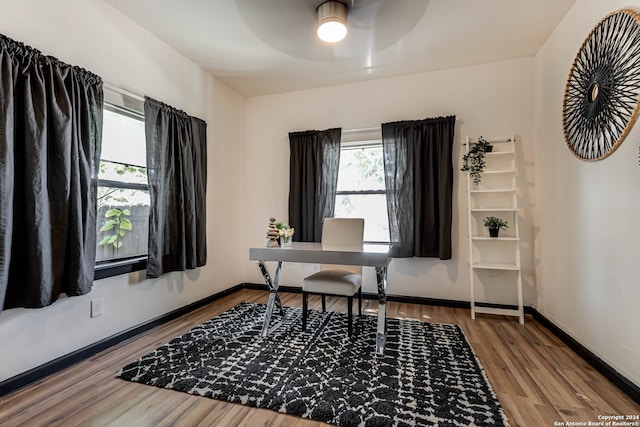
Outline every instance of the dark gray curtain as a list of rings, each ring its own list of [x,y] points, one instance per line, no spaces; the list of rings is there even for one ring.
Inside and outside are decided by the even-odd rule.
[[[335,128],[322,131],[309,131],[289,133],[290,147],[290,181],[289,204],[289,225],[295,229],[294,240],[304,242],[320,242],[322,234],[322,222],[325,217],[333,217],[334,212],[340,154],[341,128]]]
[[[389,222],[390,236],[393,247],[391,252],[393,257],[437,257],[444,260],[452,258],[451,243],[453,171],[452,156],[455,122],[455,116],[448,117],[382,124],[383,151]]]
[[[94,274],[96,239],[96,206],[97,178],[101,144],[103,95],[101,78],[85,70],[61,62],[21,43],[0,35],[0,310],[16,307],[36,308],[50,305],[63,293],[69,296],[83,295],[91,290]]]
[[[149,240],[147,277],[154,278],[171,271],[182,271],[203,266],[206,262],[206,183],[207,177],[206,122],[190,116],[183,112],[146,96],[145,101],[145,125],[147,149],[147,161],[149,188],[151,202],[149,224]]]

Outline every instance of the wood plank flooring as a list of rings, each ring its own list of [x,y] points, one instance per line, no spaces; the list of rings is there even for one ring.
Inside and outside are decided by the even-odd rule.
[[[242,290],[177,319],[124,342],[74,366],[0,399],[0,426],[241,426],[319,426],[324,424],[266,410],[248,407],[120,380],[114,376],[119,368],[242,301],[266,303],[267,291]],[[506,317],[482,315],[471,321],[469,310],[389,302],[387,306],[388,317],[408,318],[428,322],[460,324],[485,370],[511,425],[539,427],[561,425],[556,423],[598,421],[598,415],[639,415],[640,407],[528,315],[524,326]],[[301,306],[301,294],[281,293],[282,302],[288,306]],[[346,298],[329,298],[327,309],[346,312]],[[374,316],[377,311],[377,301],[363,301],[363,311]],[[320,308],[320,299],[316,297],[310,299],[310,308]]]

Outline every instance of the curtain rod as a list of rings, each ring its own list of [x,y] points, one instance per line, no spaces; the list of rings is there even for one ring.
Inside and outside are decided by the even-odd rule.
[[[359,133],[372,132],[376,132],[381,130],[381,128],[379,127],[374,127],[370,128],[365,128],[351,129],[343,130],[342,133],[345,134]]]
[[[115,92],[125,95],[140,101],[144,102],[145,98],[142,96],[127,90],[106,82],[103,82],[103,86],[108,89]]]
[[[381,125],[377,127],[363,128],[350,129],[342,130],[342,134],[364,133],[375,132],[381,132]],[[458,120],[456,116],[456,121]]]

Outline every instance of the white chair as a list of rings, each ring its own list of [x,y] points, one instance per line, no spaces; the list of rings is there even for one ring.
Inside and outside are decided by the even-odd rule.
[[[308,306],[308,294],[320,294],[322,298],[322,310],[326,311],[325,295],[346,296],[348,300],[348,336],[352,335],[352,310],[353,296],[358,292],[358,313],[361,314],[362,299],[361,298],[362,266],[342,265],[326,265],[322,264],[319,272],[304,278],[302,287],[303,295],[303,307],[302,330],[306,330],[306,325]],[[349,247],[360,249],[363,243],[364,219],[360,218],[325,218],[323,222],[322,243],[323,249],[330,249],[334,247],[343,249]]]

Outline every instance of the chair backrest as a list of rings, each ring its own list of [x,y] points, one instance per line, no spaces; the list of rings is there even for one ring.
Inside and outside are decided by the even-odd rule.
[[[323,223],[322,242],[323,248],[340,247],[350,246],[353,247],[362,247],[363,243],[364,227],[364,219],[360,218],[324,218]],[[362,274],[362,267],[349,265],[328,265],[322,264],[321,270],[337,269],[349,271],[358,274]]]

